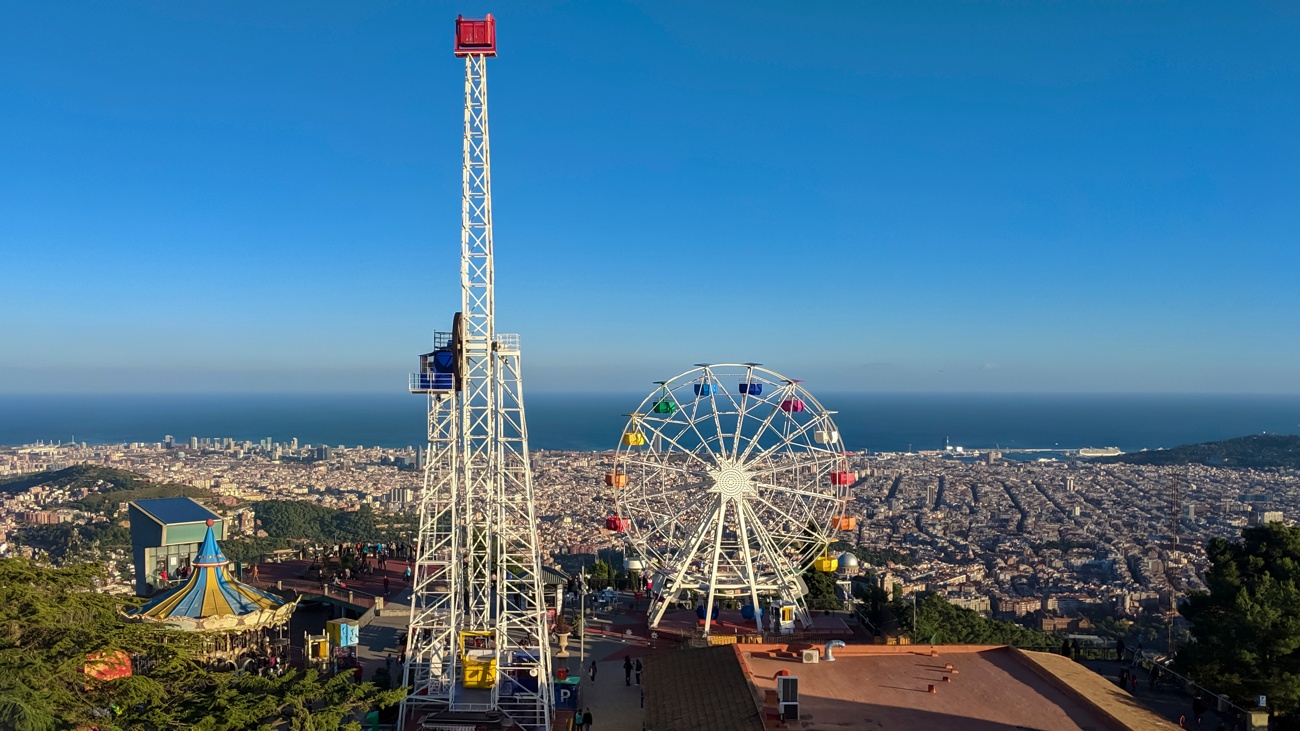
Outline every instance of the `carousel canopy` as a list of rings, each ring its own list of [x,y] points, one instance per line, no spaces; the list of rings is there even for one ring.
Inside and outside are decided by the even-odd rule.
[[[287,622],[297,604],[238,581],[230,573],[228,560],[217,543],[212,528],[214,521],[209,518],[206,535],[192,564],[193,570],[187,582],[151,600],[130,616],[137,620],[163,623],[183,629],[196,630],[235,630],[278,625]]]

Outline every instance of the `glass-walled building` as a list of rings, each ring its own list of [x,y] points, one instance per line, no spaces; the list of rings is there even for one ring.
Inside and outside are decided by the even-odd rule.
[[[206,534],[207,520],[212,519],[214,535],[218,540],[226,540],[226,525],[220,516],[189,497],[144,499],[129,503],[128,510],[134,557],[136,595],[146,597],[173,585],[188,575],[193,561]]]

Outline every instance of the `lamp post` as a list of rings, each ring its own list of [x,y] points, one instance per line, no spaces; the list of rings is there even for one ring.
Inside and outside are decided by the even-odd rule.
[[[579,624],[580,635],[579,639],[580,645],[580,665],[578,669],[579,674],[584,673],[585,663],[586,629],[585,606],[586,585],[585,574],[585,566],[580,567],[579,583],[580,605]]]

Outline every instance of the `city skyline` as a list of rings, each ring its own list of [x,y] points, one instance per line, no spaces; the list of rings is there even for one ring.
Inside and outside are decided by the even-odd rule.
[[[465,15],[497,14],[503,52],[492,68],[498,316],[502,331],[522,333],[524,378],[529,391],[634,391],[702,362],[759,361],[813,382],[817,391],[1163,392],[1300,393],[1300,340],[1289,336],[1300,309],[1295,290],[1300,104],[1300,66],[1290,49],[1300,15],[1281,6],[1121,5],[1027,7],[945,4],[796,15],[783,5],[465,4]],[[386,4],[187,7],[140,5],[11,8],[0,35],[0,216],[0,251],[9,274],[0,293],[0,391],[400,391],[433,330],[447,328],[458,301],[461,69],[449,56],[448,8]]]

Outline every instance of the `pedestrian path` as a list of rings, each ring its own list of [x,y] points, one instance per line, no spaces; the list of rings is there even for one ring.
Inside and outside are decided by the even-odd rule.
[[[391,596],[386,602],[382,612],[359,631],[357,654],[363,668],[363,678],[368,681],[373,679],[375,671],[383,666],[389,668],[391,676],[396,680],[401,671],[396,662],[405,648],[400,642],[409,622],[410,602],[410,589],[403,589],[401,593]]]
[[[1131,680],[1125,689],[1137,700],[1154,712],[1177,724],[1182,718],[1185,728],[1215,730],[1221,721],[1226,729],[1232,729],[1235,723],[1241,723],[1229,713],[1221,715],[1210,707],[1214,703],[1207,701],[1199,726],[1193,717],[1193,699],[1180,688],[1164,685],[1154,689],[1150,687],[1150,676],[1147,671],[1139,668],[1135,672],[1138,681],[1135,690]],[[1111,660],[1084,660],[1082,664],[1112,682],[1118,683],[1122,669],[1129,668],[1129,663],[1121,663]]]
[[[590,709],[593,718],[592,731],[641,731],[643,719],[641,685],[625,683],[623,664],[625,655],[635,660],[641,656],[643,663],[652,662],[646,656],[646,648],[630,642],[609,638],[594,639],[589,636],[586,651],[586,667],[582,668],[581,705]],[[556,667],[567,666],[574,675],[579,672],[580,648],[571,643],[569,658],[555,658]],[[597,664],[596,682],[592,682],[588,667],[594,659]]]

